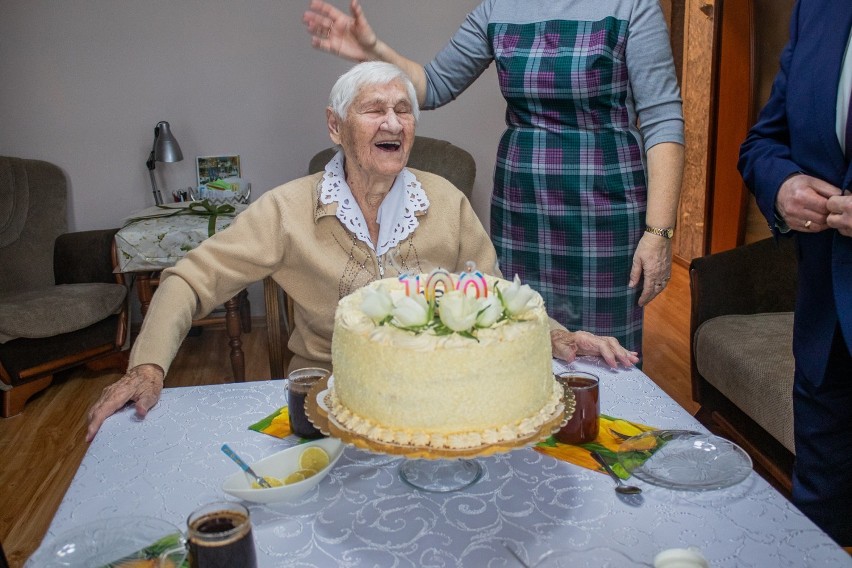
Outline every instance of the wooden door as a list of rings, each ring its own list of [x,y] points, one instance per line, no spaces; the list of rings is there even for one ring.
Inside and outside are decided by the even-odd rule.
[[[743,183],[737,167],[740,146],[769,96],[772,84],[778,69],[779,56],[788,37],[788,26],[794,0],[717,0],[716,48],[714,52],[712,100],[708,146],[706,192],[707,198],[707,227],[704,254],[727,250],[771,235],[767,223],[757,208],[753,197]]]
[[[717,5],[717,49],[714,55],[714,102],[711,120],[707,186],[708,200],[708,224],[706,252],[712,253],[730,249],[742,244],[744,236],[748,193],[737,168],[740,146],[754,121],[755,111],[753,103],[754,47],[753,0],[718,0]]]

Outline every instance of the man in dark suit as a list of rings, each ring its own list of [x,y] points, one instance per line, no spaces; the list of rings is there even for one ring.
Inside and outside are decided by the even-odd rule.
[[[739,168],[775,236],[791,236],[797,240],[799,285],[795,317],[793,348],[796,361],[794,396],[796,462],[793,480],[793,501],[801,510],[842,545],[852,546],[852,350],[852,194],[852,120],[849,101],[852,90],[852,2],[848,0],[797,0],[791,19],[789,44],[784,48],[770,98],[741,148]]]

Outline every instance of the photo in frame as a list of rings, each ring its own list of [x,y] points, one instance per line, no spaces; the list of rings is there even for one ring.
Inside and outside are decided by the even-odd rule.
[[[224,156],[201,156],[197,157],[197,184],[200,186],[219,179],[234,178],[241,178],[240,155],[226,155]]]

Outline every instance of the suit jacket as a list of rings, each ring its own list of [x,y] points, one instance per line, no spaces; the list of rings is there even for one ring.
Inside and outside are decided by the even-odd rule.
[[[846,161],[836,135],[836,107],[838,83],[852,23],[852,3],[848,0],[798,0],[791,16],[789,41],[781,55],[780,69],[775,79],[769,100],[741,148],[739,168],[747,185],[755,195],[759,206],[775,235],[779,234],[775,221],[775,202],[780,186],[789,175],[800,172],[822,179],[838,187],[852,189],[852,165]],[[794,226],[792,232],[797,240],[799,281],[794,330],[794,352],[799,370],[813,382],[819,383],[823,378],[834,331],[839,320],[848,347],[852,352],[852,239],[832,229],[816,234],[798,232]]]

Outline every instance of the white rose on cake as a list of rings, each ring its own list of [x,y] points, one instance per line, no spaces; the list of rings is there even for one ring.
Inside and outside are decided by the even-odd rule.
[[[526,284],[522,285],[519,276],[515,275],[513,283],[507,288],[503,290],[498,289],[498,293],[509,316],[516,317],[521,316],[531,308],[530,302],[534,297],[536,293]]]
[[[393,301],[388,291],[383,286],[379,285],[376,289],[365,288],[361,308],[365,314],[378,324],[384,322],[392,314],[394,307]]]
[[[480,310],[480,303],[477,298],[468,295],[458,290],[453,290],[443,295],[440,300],[439,315],[441,322],[450,329],[456,332],[462,332],[471,330],[477,322],[477,316]]]
[[[400,327],[412,329],[420,328],[430,323],[432,318],[429,304],[423,296],[416,295],[414,296],[400,296],[395,299],[394,306],[392,314],[396,324]]]
[[[504,314],[504,308],[498,296],[494,295],[490,295],[479,300],[479,312],[476,319],[476,327],[481,328],[489,328],[502,318]]]

